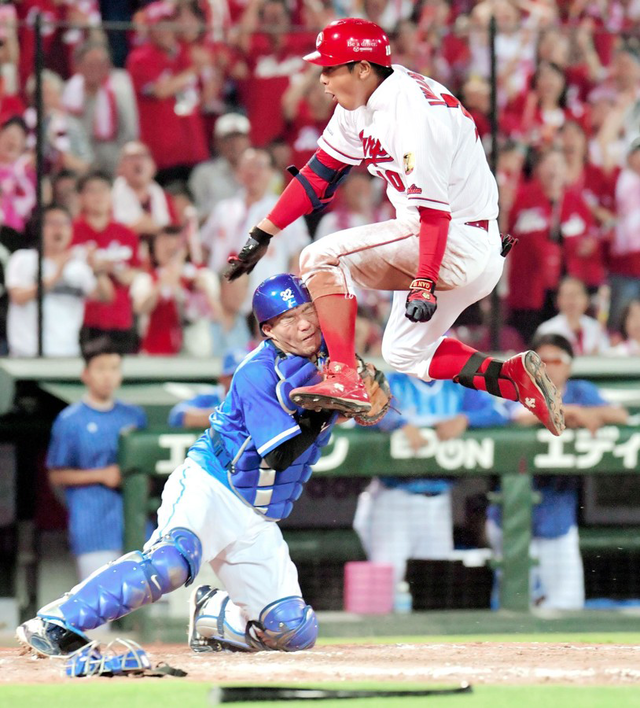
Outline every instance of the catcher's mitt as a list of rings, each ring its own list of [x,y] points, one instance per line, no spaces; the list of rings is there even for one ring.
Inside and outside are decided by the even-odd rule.
[[[354,416],[357,423],[364,426],[374,425],[384,417],[390,407],[392,396],[391,390],[385,374],[379,370],[371,362],[366,362],[357,354],[358,371],[363,381],[371,402],[371,409],[366,413],[362,413]]]

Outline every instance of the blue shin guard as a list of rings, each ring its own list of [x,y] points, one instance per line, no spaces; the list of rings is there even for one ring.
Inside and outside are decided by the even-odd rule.
[[[202,552],[201,541],[190,530],[176,527],[145,552],[135,551],[127,554],[97,571],[67,594],[37,612],[40,617],[79,631],[94,629],[108,621],[117,619],[140,607],[157,601],[161,596],[193,581],[199,570]]]
[[[247,637],[250,643],[257,648],[293,652],[312,648],[315,644],[318,634],[318,622],[313,608],[305,603],[302,597],[294,596],[280,599],[265,607],[260,614],[259,623],[247,628]]]
[[[295,651],[313,648],[318,634],[318,625],[316,616],[312,608],[304,603],[303,597],[293,596],[280,599],[267,606],[262,610],[258,621],[246,622],[240,608],[232,603],[227,592],[204,586],[197,589],[192,597],[192,625],[190,625],[190,645],[194,651],[216,650],[253,652],[262,650]]]

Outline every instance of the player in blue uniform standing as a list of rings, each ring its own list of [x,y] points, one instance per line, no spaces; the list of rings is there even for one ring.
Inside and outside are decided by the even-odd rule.
[[[64,409],[54,421],[47,458],[47,465],[50,483],[54,486],[63,488],[69,517],[69,538],[72,551],[76,558],[79,580],[84,579],[106,563],[121,556],[123,544],[123,504],[119,490],[121,479],[117,458],[119,436],[125,429],[146,427],[146,415],[141,408],[118,401],[113,397],[122,380],[122,357],[106,339],[98,339],[86,346],[83,352],[85,362],[82,377],[87,390],[81,401]]]
[[[405,576],[407,562],[410,558],[423,560],[448,559],[454,548],[451,491],[454,482],[453,478],[423,477],[399,477],[390,475],[375,479],[359,497],[354,526],[370,561],[393,564],[395,584],[402,581]],[[419,456],[419,450],[437,441],[425,437],[425,431],[420,429],[432,428],[438,440],[447,440],[458,437],[469,428],[479,428],[505,425],[510,417],[504,402],[485,392],[461,387],[451,381],[436,381],[428,382],[400,373],[391,373],[387,378],[394,397],[394,407],[375,428],[388,432],[402,430],[415,455]]]
[[[239,366],[225,401],[211,416],[211,426],[189,450],[185,462],[172,473],[165,486],[158,515],[158,527],[143,550],[126,554],[39,611],[36,617],[17,627],[18,641],[42,655],[66,654],[87,643],[85,632],[124,615],[195,579],[202,562],[209,562],[227,591],[201,586],[192,594],[189,643],[196,652],[216,649],[296,651],[314,646],[318,629],[315,612],[302,598],[296,570],[277,523],[272,523],[288,516],[331,433],[337,414],[330,411],[312,412],[296,407],[289,398],[291,389],[320,379],[318,367],[322,340],[316,312],[306,287],[294,276],[283,274],[268,279],[255,290],[252,307],[266,339]]]
[[[539,562],[531,569],[531,603],[544,608],[572,610],[583,609],[585,596],[583,564],[580,552],[577,519],[580,477],[566,475],[550,476],[534,476],[534,486],[541,494],[541,501],[533,508],[531,553]],[[536,338],[531,344],[546,366],[550,378],[561,393],[565,408],[565,418],[568,428],[586,428],[593,433],[604,425],[625,425],[629,412],[621,406],[611,404],[602,395],[596,385],[586,380],[570,379],[574,352],[571,344],[563,335],[547,334]],[[501,512],[496,504],[488,508],[487,535],[490,544],[496,553],[502,553]],[[538,421],[523,406],[514,403],[513,419],[522,425],[535,425]]]

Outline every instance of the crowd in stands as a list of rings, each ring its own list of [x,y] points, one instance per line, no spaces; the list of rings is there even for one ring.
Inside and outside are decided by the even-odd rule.
[[[517,237],[500,291],[503,323],[500,348],[521,349],[537,335],[559,333],[570,341],[577,355],[640,353],[640,4],[629,0],[269,0],[171,0],[118,2],[119,15],[97,0],[23,0],[0,7],[0,355],[36,356],[37,338],[36,109],[34,18],[39,11],[44,19],[42,93],[44,160],[43,205],[43,354],[50,356],[78,356],[81,344],[105,336],[126,354],[220,356],[230,349],[249,346],[257,337],[248,302],[256,284],[273,273],[297,269],[297,256],[307,243],[338,230],[393,217],[379,180],[356,168],[341,188],[330,211],[296,222],[277,238],[250,278],[227,284],[220,275],[228,256],[240,250],[249,228],[265,216],[290,178],[287,165],[301,166],[311,155],[333,109],[318,81],[318,67],[306,65],[301,56],[314,49],[316,33],[334,18],[359,15],[383,26],[392,40],[393,60],[444,83],[471,112],[488,153],[491,149],[490,18],[496,17],[498,151],[495,161],[500,192],[500,227]],[[364,354],[376,355],[389,305],[388,293],[359,293],[358,342]],[[455,334],[486,349],[490,302],[483,302],[461,316]],[[131,21],[130,30],[110,30],[105,20]]]

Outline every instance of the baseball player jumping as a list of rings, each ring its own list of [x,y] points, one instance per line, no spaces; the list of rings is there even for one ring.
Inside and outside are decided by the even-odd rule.
[[[238,256],[230,257],[226,275],[231,280],[251,271],[267,250],[271,238],[301,215],[326,207],[339,184],[353,166],[364,163],[372,174],[386,181],[388,197],[396,209],[396,219],[337,232],[308,246],[301,254],[301,275],[313,298],[330,356],[320,384],[294,389],[291,400],[302,407],[336,409],[352,415],[367,414],[372,404],[356,367],[354,340],[357,305],[352,286],[396,291],[383,342],[383,357],[396,369],[424,380],[451,379],[465,386],[523,403],[556,436],[564,429],[562,402],[538,355],[529,350],[503,362],[480,353],[453,338],[443,336],[466,307],[489,294],[498,282],[508,247],[503,248],[497,224],[498,192],[473,120],[457,99],[440,83],[392,63],[389,40],[383,30],[373,22],[350,18],[332,22],[317,36],[316,51],[303,58],[322,67],[320,81],[338,106],[320,139],[316,153],[290,183],[269,215],[253,228]]]

